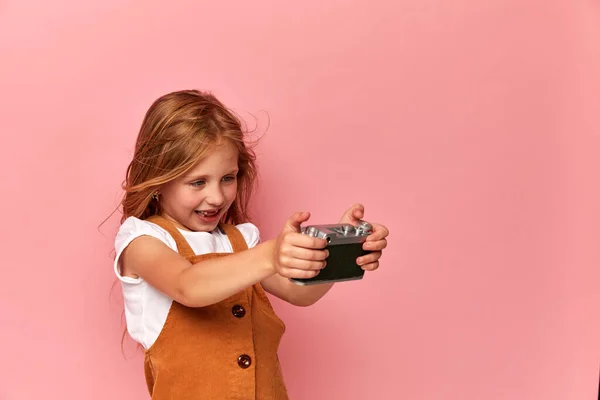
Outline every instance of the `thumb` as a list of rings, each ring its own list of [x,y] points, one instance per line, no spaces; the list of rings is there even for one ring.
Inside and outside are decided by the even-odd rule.
[[[301,224],[306,221],[310,218],[310,213],[306,212],[297,212],[292,215],[286,222],[284,226],[283,232],[294,232],[298,233],[301,232]]]
[[[349,223],[353,225],[355,224],[364,217],[364,206],[361,204],[355,204],[347,210],[342,217],[340,221],[342,223]]]

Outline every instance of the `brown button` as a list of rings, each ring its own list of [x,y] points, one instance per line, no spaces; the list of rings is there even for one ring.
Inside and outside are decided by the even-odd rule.
[[[249,367],[251,364],[251,360],[250,356],[243,354],[238,357],[238,364],[241,368],[245,369]]]
[[[246,312],[246,311],[243,306],[239,305],[234,305],[232,308],[232,312],[235,317],[240,318],[244,317]]]

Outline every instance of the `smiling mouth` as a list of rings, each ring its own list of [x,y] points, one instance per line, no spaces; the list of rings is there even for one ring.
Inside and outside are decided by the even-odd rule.
[[[220,211],[221,210],[212,210],[208,211],[202,210],[195,210],[196,213],[204,217],[213,217],[217,215]]]

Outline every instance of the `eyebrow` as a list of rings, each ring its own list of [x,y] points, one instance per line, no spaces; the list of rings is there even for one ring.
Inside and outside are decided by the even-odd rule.
[[[182,177],[186,180],[206,180],[208,176],[209,175],[185,175]],[[239,173],[239,169],[234,169],[227,173],[222,176],[232,175],[236,175]]]

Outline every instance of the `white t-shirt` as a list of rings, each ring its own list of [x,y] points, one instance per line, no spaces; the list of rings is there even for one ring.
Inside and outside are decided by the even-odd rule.
[[[153,344],[159,335],[165,322],[173,300],[150,285],[141,278],[133,278],[120,275],[119,259],[124,249],[136,238],[143,235],[149,235],[162,241],[173,250],[178,251],[175,241],[169,233],[159,226],[153,223],[133,217],[128,217],[120,227],[115,240],[115,248],[116,254],[114,266],[114,270],[121,283],[124,299],[125,313],[128,333],[147,350]],[[218,252],[233,252],[232,248],[227,236],[217,229],[212,232],[192,232],[179,229],[196,255]],[[245,223],[236,226],[246,240],[249,248],[254,247],[260,240],[259,229],[251,223]]]

